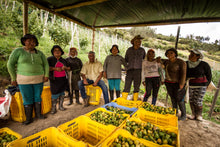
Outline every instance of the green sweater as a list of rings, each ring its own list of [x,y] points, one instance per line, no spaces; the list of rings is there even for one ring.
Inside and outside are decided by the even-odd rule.
[[[10,74],[11,78],[12,81],[16,81],[16,71],[18,75],[31,76],[44,75],[45,77],[49,77],[49,66],[47,60],[45,56],[41,51],[38,50],[37,49],[35,53],[30,53],[26,51],[21,47],[14,50],[12,52],[9,58],[7,65],[9,74]]]

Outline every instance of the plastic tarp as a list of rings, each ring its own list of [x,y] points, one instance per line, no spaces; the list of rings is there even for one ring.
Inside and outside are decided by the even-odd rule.
[[[49,11],[77,23],[90,28],[114,27],[125,26],[161,25],[166,24],[191,23],[196,22],[209,22],[220,21],[220,0],[64,0],[28,0],[30,4]]]

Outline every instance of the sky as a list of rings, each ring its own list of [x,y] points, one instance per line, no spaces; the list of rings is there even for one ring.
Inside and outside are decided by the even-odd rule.
[[[179,25],[181,27],[180,30],[180,37],[186,37],[186,36],[191,34],[195,36],[201,36],[205,37],[209,36],[210,38],[209,42],[215,42],[215,40],[220,40],[220,22],[213,22],[211,23],[195,23],[185,24],[171,25],[155,26],[151,26],[151,28],[156,28],[156,33],[159,34],[159,33],[164,35],[168,35],[169,36],[171,34],[175,36],[177,35],[177,30]]]

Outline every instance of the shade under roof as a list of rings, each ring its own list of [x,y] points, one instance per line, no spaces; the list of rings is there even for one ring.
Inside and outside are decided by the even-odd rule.
[[[120,27],[151,26],[155,25],[174,24],[186,23],[207,22],[216,22],[220,21],[220,0],[27,0],[32,5],[34,5],[39,8],[44,9],[50,12],[88,28]]]

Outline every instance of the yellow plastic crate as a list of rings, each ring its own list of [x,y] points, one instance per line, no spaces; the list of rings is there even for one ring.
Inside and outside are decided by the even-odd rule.
[[[84,115],[90,118],[91,114],[95,113],[96,111],[100,111],[105,112],[111,114],[109,113],[114,113],[109,111],[108,111],[104,108],[98,108]],[[127,121],[126,120],[130,118],[130,115],[128,114],[120,114],[122,115],[127,118],[116,128],[120,128],[122,125],[123,124]],[[108,126],[112,126],[116,127],[117,126],[111,125],[106,125]],[[116,113],[115,113],[117,115],[121,115]],[[89,119],[92,121],[95,121],[93,120]],[[101,124],[100,122],[99,124]]]
[[[115,139],[116,138],[120,135],[123,137],[129,138],[133,140],[133,141],[137,140],[144,145],[148,147],[159,147],[159,145],[157,145],[149,141],[144,141],[140,139],[135,137],[132,135],[127,131],[123,129],[119,129],[115,132],[102,143],[102,147],[107,147],[111,146]]]
[[[51,127],[44,130],[30,136],[26,137],[26,138],[15,141],[9,145],[11,146],[9,147],[78,147],[85,146],[87,145],[82,142],[78,141],[75,141],[71,139],[67,136],[60,132],[57,128],[53,127]]]
[[[12,96],[11,104],[10,107],[10,111],[12,120],[20,122],[24,122],[26,119],[26,117],[23,104],[22,96],[20,92],[16,92],[15,95]],[[35,114],[33,109],[33,115],[31,116],[35,117]]]
[[[140,106],[139,108],[142,108],[146,110],[147,111],[149,111],[144,108],[146,105],[151,106],[153,106],[153,109],[155,107],[167,109],[167,108],[160,106],[155,106],[147,102],[143,102]],[[175,114],[169,114],[172,115],[176,115],[176,110],[177,109],[171,108],[175,110],[174,113]],[[151,110],[150,112],[152,112]],[[156,111],[155,113],[157,113]],[[165,114],[164,113],[164,115],[165,115]]]
[[[131,108],[133,107],[138,108],[142,103],[142,101],[136,101],[126,100],[123,98],[118,98],[113,101],[114,102],[115,102],[119,105],[125,106]]]
[[[84,87],[86,87],[86,94],[90,96],[89,103],[89,104],[94,105],[99,105],[100,101],[100,98],[102,93],[102,89],[98,86],[89,85]]]
[[[26,119],[25,113],[24,109],[22,96],[20,92],[16,92],[15,95],[12,96],[12,99],[10,107],[10,111],[12,120],[20,122],[24,122]],[[44,86],[41,97],[42,98],[42,102],[41,106],[42,110],[42,114],[44,114],[48,113],[51,109],[52,105],[51,107],[51,96],[50,87],[48,86]],[[33,109],[33,117],[35,117],[35,114]]]
[[[140,107],[132,117],[136,117],[141,119],[142,120],[146,122],[148,122],[162,126],[169,126],[178,127],[178,117],[175,115],[166,114],[166,115],[161,114],[148,111],[144,110],[146,109],[141,108]]]
[[[76,118],[57,127],[61,130],[60,131],[67,135],[72,139],[76,141],[81,141],[85,142],[88,146],[99,146],[105,139],[111,135],[116,128],[117,127],[103,125],[94,121],[90,120],[88,117],[84,116],[80,116]]]
[[[155,126],[158,127],[162,130],[166,130],[170,132],[173,132],[177,134],[177,140],[176,140],[177,142],[176,147],[180,147],[180,142],[179,131],[177,127],[167,126],[162,126],[151,123]],[[143,123],[141,124],[147,123],[138,118],[131,118],[127,121],[135,121],[137,123]],[[159,145],[159,144],[151,142],[152,144],[153,144],[153,146],[169,147],[173,147],[172,146],[167,144],[168,145]],[[141,140],[146,142],[150,142],[151,141],[146,140],[142,138],[141,139],[139,138]],[[127,123],[124,123],[121,128],[122,128],[127,125],[125,124]],[[127,130],[124,131],[126,131],[130,134]]]
[[[0,133],[5,132],[6,132],[11,135],[13,135],[17,137],[17,139],[9,143],[8,144],[7,146],[10,146],[10,144],[16,141],[17,140],[19,140],[23,137],[21,135],[16,132],[15,132],[10,129],[6,127],[0,129]]]
[[[41,96],[42,100],[41,105],[41,109],[42,107],[41,112],[42,114],[46,114],[46,113],[50,112],[52,106],[51,97],[51,93],[50,86],[44,86]]]

